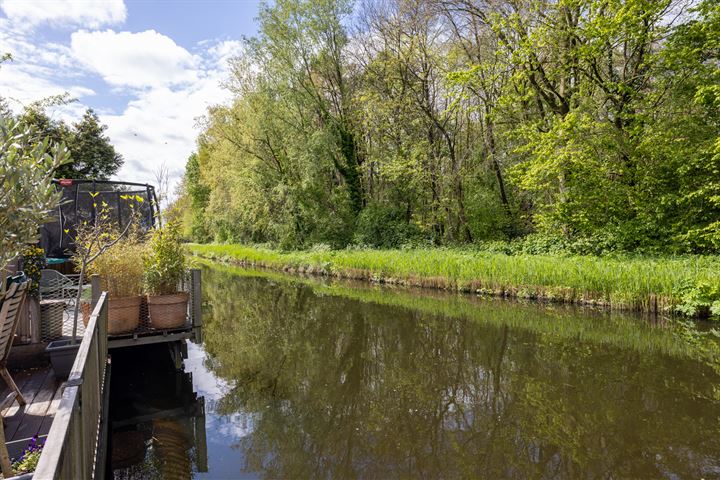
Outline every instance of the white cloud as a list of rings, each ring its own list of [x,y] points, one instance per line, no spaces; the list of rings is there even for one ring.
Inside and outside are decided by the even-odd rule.
[[[53,117],[70,122],[77,122],[86,106],[93,106],[108,127],[107,134],[126,162],[116,177],[123,180],[155,183],[154,173],[163,163],[168,167],[171,179],[170,193],[182,175],[187,158],[195,148],[198,132],[197,119],[206,113],[207,107],[227,101],[231,94],[220,86],[228,73],[227,59],[240,53],[241,43],[235,40],[207,40],[185,49],[170,38],[153,30],[136,33],[110,30],[98,31],[79,30],[54,43],[40,41],[26,30],[19,29],[7,19],[0,18],[0,52],[12,52],[14,60],[0,66],[0,96],[18,100],[11,105],[17,109],[35,100],[67,91],[81,101],[52,110]]]
[[[5,62],[0,66],[0,95],[6,98],[14,110],[20,110],[23,106],[43,98],[68,92],[73,97],[81,99],[95,94],[94,90],[81,84],[76,60],[72,57],[69,47],[55,43],[40,45],[34,44],[31,38],[12,28],[6,21],[0,21],[0,52],[12,54],[13,60]],[[63,110],[70,111],[80,108],[74,105]]]
[[[10,106],[17,110],[30,103],[50,96],[62,94],[68,92],[72,98],[80,98],[95,95],[94,91],[88,87],[73,84],[62,86],[42,75],[46,69],[38,66],[5,64],[0,71],[0,94],[10,100]]]
[[[183,173],[188,156],[194,151],[196,138],[198,134],[197,119],[205,114],[208,107],[227,101],[231,94],[220,86],[227,74],[226,58],[239,52],[239,42],[229,41],[220,43],[202,53],[202,66],[195,71],[196,80],[179,86],[162,86],[139,91],[120,115],[101,115],[101,120],[109,126],[107,132],[116,148],[125,157],[125,164],[117,176],[124,180],[154,183],[154,173],[163,162],[169,169],[171,180],[170,193]]]
[[[153,87],[192,81],[198,78],[194,68],[198,60],[186,50],[178,45],[170,38],[152,30],[136,33],[108,30],[95,32],[79,31],[71,35],[71,49],[76,58],[85,66],[101,75],[107,83],[117,86],[140,87]]]
[[[0,8],[13,23],[32,27],[44,23],[62,26],[82,25],[91,28],[98,28],[103,25],[119,24],[125,21],[127,14],[127,10],[123,0],[0,0]]]

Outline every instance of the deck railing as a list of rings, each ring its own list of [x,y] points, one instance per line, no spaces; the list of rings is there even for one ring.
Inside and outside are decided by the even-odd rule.
[[[99,298],[89,320],[70,374],[33,478],[37,480],[64,479],[86,480],[104,477],[103,459],[99,458],[103,411],[104,390],[107,386],[106,377],[108,361],[107,340],[107,324],[108,300],[107,293],[102,293]]]

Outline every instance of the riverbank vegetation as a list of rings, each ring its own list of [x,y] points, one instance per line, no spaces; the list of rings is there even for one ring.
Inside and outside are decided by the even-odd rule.
[[[244,265],[260,266],[274,269],[424,287],[481,293],[498,296],[527,298],[566,303],[597,305],[613,309],[649,312],[677,312],[693,316],[720,315],[720,258],[711,256],[694,256],[667,258],[633,257],[612,257],[541,255],[512,255],[484,250],[466,250],[444,248],[395,250],[350,249],[338,250],[321,249],[285,252],[248,246],[220,244],[192,244],[188,247],[194,255]]]
[[[720,98],[718,62],[720,58],[720,4],[707,0],[620,1],[580,0],[554,2],[449,0],[404,1],[280,0],[260,7],[257,35],[231,64],[232,102],[209,110],[196,152],[189,159],[177,211],[184,217],[187,236],[198,242],[266,243],[285,249],[306,249],[321,243],[337,249],[356,244],[379,248],[472,245],[493,240],[514,241],[531,236],[529,243],[546,252],[558,249],[579,254],[602,254],[616,251],[648,254],[713,253],[720,251]],[[639,277],[631,291],[646,291]],[[670,284],[661,279],[663,296]]]

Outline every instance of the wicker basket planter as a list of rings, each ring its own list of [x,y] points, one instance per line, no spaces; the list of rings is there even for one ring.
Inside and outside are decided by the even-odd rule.
[[[177,328],[185,326],[187,319],[187,307],[189,298],[189,294],[185,292],[179,292],[174,294],[153,296],[148,296],[147,300],[150,326],[155,329],[168,329]]]
[[[113,335],[131,332],[138,328],[140,320],[140,311],[142,296],[131,296],[133,297],[110,298],[108,304],[108,334]]]
[[[131,296],[133,297],[109,298],[108,307],[108,334],[113,335],[132,332],[138,328],[140,321],[140,311],[143,296]],[[91,313],[91,304],[83,302],[81,305],[83,324],[87,327]]]

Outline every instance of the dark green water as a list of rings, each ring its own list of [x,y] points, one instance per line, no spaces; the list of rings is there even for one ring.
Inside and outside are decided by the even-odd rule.
[[[454,295],[418,293],[304,279],[222,267],[204,269],[205,345],[191,346],[186,366],[197,394],[205,397],[205,431],[207,447],[197,448],[197,421],[187,436],[186,455],[194,461],[178,478],[428,478],[720,478],[720,375],[669,328],[655,328],[638,319],[555,307],[526,305]]]

